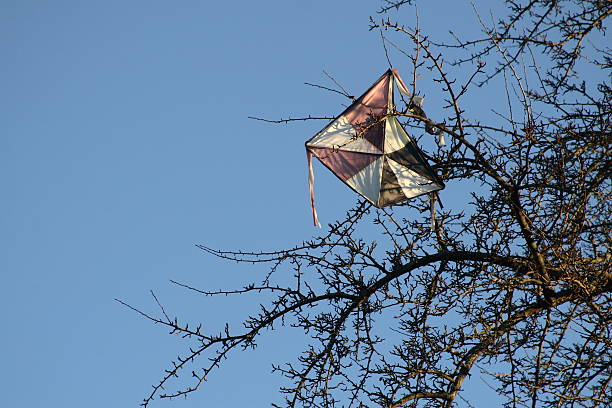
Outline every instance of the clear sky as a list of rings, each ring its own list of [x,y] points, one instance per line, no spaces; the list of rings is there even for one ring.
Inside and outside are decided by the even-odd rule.
[[[331,72],[351,93],[360,94],[388,68],[378,33],[368,31],[368,16],[377,16],[379,1],[206,1],[116,0],[94,1],[60,0],[0,0],[0,288],[1,335],[0,340],[0,407],[136,407],[181,348],[180,341],[114,302],[117,297],[153,313],[157,310],[149,292],[153,289],[172,314],[194,318],[213,328],[246,315],[253,306],[246,298],[224,303],[222,307],[170,285],[169,278],[211,290],[234,285],[261,270],[213,260],[193,245],[199,243],[221,248],[275,249],[289,246],[317,234],[311,225],[304,141],[323,126],[324,122],[272,125],[247,119],[248,115],[275,118],[306,115],[334,116],[343,109],[343,97],[303,85],[304,81],[334,86],[321,71]],[[258,351],[236,355],[211,377],[204,389],[186,401],[158,402],[154,406],[200,407],[268,406],[283,378],[269,373],[272,362],[281,363],[296,357],[300,350],[281,336],[265,336]],[[475,25],[469,3],[419,9],[421,27],[445,39],[449,29],[473,32]],[[331,222],[354,204],[355,195],[317,164],[317,206],[322,223]],[[435,113],[436,90],[425,72],[421,81],[429,114]],[[414,9],[406,6],[397,16],[408,24],[414,23]],[[408,62],[394,53],[394,65],[408,76]],[[488,109],[483,101],[473,109]],[[447,203],[455,198],[442,194]]]

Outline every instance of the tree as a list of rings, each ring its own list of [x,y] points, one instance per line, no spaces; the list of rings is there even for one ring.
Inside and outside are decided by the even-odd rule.
[[[413,63],[412,89],[417,94],[418,70],[431,70],[447,100],[435,121],[408,101],[395,112],[410,128],[445,134],[448,147],[428,153],[428,158],[446,184],[467,180],[477,183],[467,208],[443,208],[430,229],[427,200],[408,201],[402,210],[424,215],[396,220],[392,211],[376,209],[363,200],[319,237],[288,249],[269,252],[224,251],[201,246],[209,254],[239,262],[269,263],[272,271],[285,267],[294,271],[292,284],[277,283],[271,274],[241,289],[216,292],[185,287],[209,295],[267,293],[259,311],[245,320],[243,327],[210,334],[165,315],[157,316],[134,309],[150,320],[169,327],[172,333],[190,339],[192,345],[166,372],[141,404],[146,407],[155,397],[170,398],[194,392],[231,351],[254,347],[262,331],[289,325],[302,329],[312,340],[296,361],[273,367],[294,385],[283,388],[286,406],[312,406],[449,407],[461,405],[463,380],[476,371],[486,376],[510,407],[612,406],[612,378],[610,214],[611,88],[608,80],[612,57],[602,40],[612,3],[600,0],[557,0],[505,1],[507,16],[488,24],[479,16],[483,36],[468,40],[456,35],[451,43],[435,42],[418,28],[392,22],[386,12],[414,3],[410,0],[384,0],[380,16],[371,20],[371,30],[379,30],[389,48],[406,55]],[[506,85],[496,118],[486,123],[462,104],[466,94],[499,81]],[[360,235],[359,226],[372,221],[387,239],[378,242]],[[179,389],[165,391],[174,377],[178,377]],[[588,72],[608,72],[602,80]]]

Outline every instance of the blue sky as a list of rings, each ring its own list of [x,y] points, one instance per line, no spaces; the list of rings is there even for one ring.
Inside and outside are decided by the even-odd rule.
[[[156,310],[148,290],[152,289],[171,312],[218,328],[227,319],[239,322],[254,305],[241,298],[220,306],[170,285],[169,278],[212,290],[240,283],[262,270],[214,260],[193,246],[198,243],[221,248],[273,249],[289,246],[312,236],[304,141],[321,128],[324,121],[277,126],[249,120],[247,116],[279,117],[338,114],[345,102],[340,96],[303,85],[305,81],[333,86],[321,71],[331,72],[353,95],[363,91],[388,68],[378,33],[368,31],[368,18],[379,9],[378,1],[238,1],[229,3],[205,1],[40,1],[0,0],[0,187],[0,253],[2,334],[0,338],[1,407],[136,407],[181,348],[163,329],[150,324],[113,301],[117,297],[151,312]],[[297,336],[290,345],[283,337],[269,335],[257,351],[236,355],[212,376],[205,389],[186,401],[158,402],[155,406],[268,406],[283,379],[270,373],[270,363],[293,359],[300,350]],[[354,204],[355,195],[317,165],[317,206],[322,223],[331,222]],[[448,30],[475,31],[470,5],[419,9],[421,27],[445,38]],[[438,93],[425,72],[421,81],[428,106],[434,106]],[[397,16],[412,25],[415,10],[406,6]],[[395,53],[394,63],[406,77],[409,65]],[[486,109],[481,101],[473,109]]]

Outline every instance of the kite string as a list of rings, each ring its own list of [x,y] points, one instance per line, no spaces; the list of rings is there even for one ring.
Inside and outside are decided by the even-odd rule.
[[[387,61],[389,66],[389,68],[393,68],[388,52],[388,50],[386,46],[386,41],[385,43],[386,38],[383,36],[382,29],[379,31],[382,41],[382,43]]]

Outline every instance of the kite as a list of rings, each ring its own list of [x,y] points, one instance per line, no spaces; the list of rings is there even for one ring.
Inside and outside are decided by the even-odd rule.
[[[393,94],[395,83],[402,94],[410,94],[395,68],[389,69],[361,96],[329,124],[305,143],[309,170],[309,187],[311,206],[315,226],[319,224],[314,202],[314,176],[312,166],[312,156],[314,156],[335,175],[352,189],[378,208],[398,204],[424,194],[431,194],[432,209],[434,202],[434,192],[445,188],[444,184],[436,174],[415,142],[407,133],[394,114],[395,108]],[[411,99],[413,106],[420,106],[422,98],[415,96]]]

